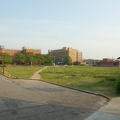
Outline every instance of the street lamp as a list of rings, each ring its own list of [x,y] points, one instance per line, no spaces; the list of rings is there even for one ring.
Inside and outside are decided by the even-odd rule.
[[[1,54],[0,52],[0,57],[2,61],[3,74],[4,76],[4,61],[2,51],[3,48],[4,50],[4,45],[0,45],[0,50]]]

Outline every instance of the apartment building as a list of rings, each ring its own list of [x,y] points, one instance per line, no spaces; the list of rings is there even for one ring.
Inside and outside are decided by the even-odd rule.
[[[64,61],[64,58],[67,56],[69,56],[72,60],[73,63],[78,62],[82,62],[82,58],[83,60],[82,56],[82,52],[81,52],[76,49],[74,49],[70,47],[63,47],[62,49],[52,50],[48,50],[48,53],[52,55],[54,57],[54,61],[56,64],[61,63],[65,62]]]

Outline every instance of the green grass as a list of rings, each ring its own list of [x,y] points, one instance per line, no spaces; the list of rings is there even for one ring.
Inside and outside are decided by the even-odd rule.
[[[7,74],[9,73],[10,74],[12,78],[22,78],[27,79],[31,77],[36,71],[42,68],[43,67],[37,66],[8,66],[6,67],[5,68],[5,74],[9,75]],[[0,66],[0,71],[2,71],[2,69]]]
[[[42,72],[41,75],[43,80],[49,82],[50,82],[75,88],[79,89],[86,90],[96,93],[98,93],[106,95],[110,97],[114,97],[119,96],[117,93],[115,88],[116,82],[117,79],[120,74],[120,68],[114,67],[97,67],[79,66],[70,66],[66,67],[62,66],[60,67],[50,67]]]

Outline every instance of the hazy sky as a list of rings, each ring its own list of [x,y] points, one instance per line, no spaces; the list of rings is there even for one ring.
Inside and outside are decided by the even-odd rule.
[[[71,47],[83,52],[83,58],[87,59],[88,58],[101,59],[105,57],[112,58],[117,58],[120,54],[120,0],[0,0],[0,45],[4,45],[6,49],[10,48],[11,49],[22,49],[23,46],[28,46],[35,49],[41,49],[43,53],[47,53],[49,49],[60,49],[63,47]]]

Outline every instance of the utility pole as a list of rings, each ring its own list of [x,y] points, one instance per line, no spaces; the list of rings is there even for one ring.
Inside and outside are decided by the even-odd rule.
[[[2,70],[4,76],[4,61],[3,56],[2,52],[3,54],[2,50],[4,49],[4,45],[0,45],[0,57],[2,61],[2,67],[3,69]]]

